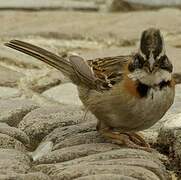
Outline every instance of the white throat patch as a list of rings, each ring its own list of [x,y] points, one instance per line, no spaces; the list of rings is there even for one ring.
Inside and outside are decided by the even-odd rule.
[[[134,81],[138,80],[142,83],[147,85],[152,86],[156,85],[163,81],[170,81],[172,76],[171,73],[162,69],[161,69],[154,73],[150,73],[150,74],[141,69],[137,69],[139,70],[136,70],[132,73],[128,74],[128,77]]]

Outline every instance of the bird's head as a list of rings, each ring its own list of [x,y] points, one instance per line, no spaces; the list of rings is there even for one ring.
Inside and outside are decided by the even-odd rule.
[[[172,64],[168,58],[166,54],[165,48],[164,41],[159,29],[151,28],[148,29],[142,32],[139,49],[137,53],[136,53],[128,67],[130,71],[129,77],[134,80],[138,80],[138,81],[148,85],[153,86],[158,84],[162,82],[166,82],[171,80],[173,68]]]
[[[166,70],[164,71],[172,72],[173,68],[172,64],[169,60],[166,54],[164,41],[160,31],[159,29],[151,28],[148,29],[142,32],[139,49],[135,56],[131,66],[133,66],[129,68],[133,70],[132,71],[137,69],[141,69],[147,72],[148,73],[154,73],[161,69]]]

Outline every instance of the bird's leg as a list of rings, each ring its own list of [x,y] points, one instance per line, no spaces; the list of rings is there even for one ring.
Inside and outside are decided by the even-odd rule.
[[[103,136],[112,140],[112,142],[113,142],[120,145],[125,145],[130,148],[132,148],[144,150],[150,152],[151,150],[147,143],[145,141],[144,142],[142,137],[135,133],[124,133],[116,132],[112,130],[109,128],[105,128],[103,129],[99,129],[99,131]],[[142,146],[143,145],[145,146]]]
[[[140,145],[145,147],[150,148],[150,147],[149,143],[146,142],[142,134],[138,132],[127,132],[129,133],[124,133],[127,134],[130,138],[131,140],[137,144],[141,144]]]

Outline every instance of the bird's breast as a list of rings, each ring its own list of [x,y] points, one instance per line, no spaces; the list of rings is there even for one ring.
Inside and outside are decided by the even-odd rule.
[[[145,96],[141,96],[137,88],[137,84],[133,81],[128,79],[124,79],[121,83],[116,85],[110,90],[103,93],[99,93],[90,89],[88,93],[82,93],[87,95],[83,98],[83,102],[96,117],[101,121],[102,121],[110,127],[117,128],[121,131],[125,132],[126,131],[137,131],[146,129],[150,127],[155,124],[159,120],[160,120],[167,111],[172,104],[174,99],[174,86],[165,86],[161,88],[159,87],[149,88],[149,90],[145,90],[146,94]],[[89,101],[85,101],[86,98]],[[142,91],[142,95],[144,94]]]
[[[113,95],[109,94],[105,97],[104,96],[104,101],[99,101],[96,106],[98,106],[94,112],[98,119],[106,122],[107,125],[111,127],[117,128],[121,131],[125,132],[126,131],[138,131],[146,129],[153,125],[163,117],[172,104],[174,99],[174,88],[170,86],[166,86],[160,89],[160,87],[149,88],[149,90],[144,90],[145,92],[141,94],[147,93],[143,98],[139,92],[138,93],[137,87],[135,83],[130,81],[126,81],[124,85],[125,86],[121,85],[121,92],[116,95],[113,91]]]

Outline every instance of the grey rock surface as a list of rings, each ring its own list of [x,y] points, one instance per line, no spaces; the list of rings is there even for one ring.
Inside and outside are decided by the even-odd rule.
[[[64,83],[66,84],[62,84],[58,86],[52,88],[44,92],[43,95],[54,100],[59,102],[63,104],[69,104],[81,106],[82,104],[82,103],[79,98],[78,95],[77,87],[74,84],[70,83]]]
[[[169,111],[171,114],[180,113],[181,113],[181,107],[180,109],[181,105],[181,92],[180,94],[181,90],[181,85],[176,85],[176,89],[174,102],[172,106]]]
[[[29,89],[34,91],[35,92],[40,93],[60,84],[61,82],[65,81],[65,77],[59,72],[55,70],[50,70],[52,71],[46,71],[42,72],[42,71],[38,73],[30,74],[28,76],[24,81],[23,83],[26,84],[26,88],[30,88]]]
[[[71,146],[63,148],[62,148],[58,150],[53,151],[47,154],[44,155],[46,156],[43,156],[35,161],[35,164],[46,164],[57,163],[66,161],[70,161],[70,160],[86,156],[90,156],[89,155],[98,153],[112,150],[113,149],[119,149],[119,147],[120,146],[107,143],[108,144],[100,143],[93,143],[89,144],[83,144],[70,147]]]
[[[158,138],[158,142],[163,148],[169,155],[170,159],[174,166],[179,168],[180,170],[181,164],[181,113],[180,113],[176,115],[173,115],[165,122],[160,130],[160,132]],[[180,173],[179,170],[178,173]]]
[[[23,74],[18,72],[2,66],[0,66],[0,86],[4,86],[13,87],[18,85],[18,83],[19,79],[23,77]]]
[[[0,133],[0,148],[7,149],[14,149],[24,152],[26,151],[26,149],[22,142],[21,142],[18,140],[12,137],[2,133]]]
[[[171,6],[176,5],[174,6],[178,5],[181,5],[181,0],[166,0],[168,1],[160,0],[152,0],[148,1],[144,0],[123,0],[131,3],[138,3],[147,5],[158,6],[162,6],[166,5]]]
[[[106,8],[112,11],[128,11],[132,10],[149,9],[165,7],[176,7],[181,6],[181,1],[179,0],[166,0],[168,1],[160,0],[152,0],[148,1],[144,0],[94,0],[90,1],[82,0],[52,0],[54,1],[48,0],[41,1],[29,0],[28,1],[22,0],[16,0],[11,3],[7,1],[0,1],[0,9],[6,10],[5,9],[36,10],[77,10],[92,11],[96,11],[101,10]]]
[[[17,51],[13,51],[6,47],[2,44],[0,46],[0,62],[4,65],[12,67],[24,68],[24,70],[22,72],[23,75],[26,69],[40,69],[40,66],[43,64],[33,58],[29,56],[24,55],[24,56],[20,53],[15,52]],[[20,69],[15,68],[18,70]],[[1,10],[0,13],[2,13]],[[5,22],[4,22],[5,24],[7,23]],[[3,36],[6,37],[6,36],[7,35]],[[2,36],[0,36],[0,37],[4,37]]]
[[[53,178],[58,177],[63,180],[64,179],[72,179],[77,178],[82,176],[86,176],[90,174],[92,175],[97,174],[107,174],[105,173],[119,174],[125,176],[136,178],[138,179],[139,178],[147,180],[158,180],[158,178],[155,174],[150,171],[140,167],[131,167],[130,165],[129,169],[127,166],[123,167],[125,166],[111,165],[104,166],[96,165],[89,165],[81,164],[83,165],[79,165],[73,166],[70,168],[61,172],[60,172],[53,176]],[[165,179],[165,178],[166,177],[162,178]]]
[[[29,155],[32,157],[33,161],[36,161],[42,158],[43,156],[48,154],[52,151],[53,147],[53,142],[51,141],[47,141],[40,143],[36,150],[34,152],[30,152]]]
[[[160,0],[152,0],[148,1],[144,0],[109,0],[104,2],[106,2],[106,3],[104,7],[105,10],[105,7],[107,11],[126,11],[140,10],[151,9],[156,9],[166,7],[177,7],[177,8],[181,7],[181,1],[179,0],[166,0],[168,1]]]
[[[165,172],[164,167],[154,155],[144,151],[128,149],[120,148],[122,149],[113,150],[106,152],[102,152],[95,154],[89,155],[85,157],[79,158],[73,160],[55,164],[45,164],[37,165],[32,169],[39,170],[43,172],[48,172],[49,175],[54,178],[57,177],[60,179],[69,179],[78,178],[91,175],[108,174],[114,174],[126,176],[134,178],[151,179],[167,179],[168,177],[167,173]]]
[[[49,151],[36,158],[33,163],[34,165],[31,171],[41,171],[49,176],[53,179],[66,179],[83,178],[87,176],[97,175],[99,178],[99,175],[114,174],[131,178],[136,178],[141,177],[144,179],[166,179],[169,177],[162,164],[158,159],[157,154],[152,154],[144,151],[128,149],[106,142],[104,138],[102,138],[100,134],[95,131],[95,121],[89,121],[79,124],[80,122],[75,123],[74,125],[68,124],[64,127],[59,126],[49,133],[41,142],[40,146],[44,143],[45,147],[47,143],[53,142],[53,147]]]
[[[0,165],[0,174],[4,174],[11,173],[27,173],[27,172],[30,168],[30,158],[25,154],[23,152],[12,149],[1,149],[0,147],[0,160],[1,158]]]
[[[83,121],[84,113],[84,111],[79,107],[71,105],[61,105],[59,106],[53,106],[43,107],[30,112],[30,113],[25,116],[21,122],[20,122],[18,127],[28,135],[29,135],[30,139],[30,143],[31,143],[33,147],[35,147],[40,143],[43,138],[56,128],[65,126],[72,125],[79,123]]]
[[[54,146],[53,148],[54,150],[75,145],[78,144],[78,145],[82,144],[86,144],[99,142],[103,139],[99,138],[98,137],[98,133],[96,131],[96,119],[90,115],[89,116],[91,117],[87,118],[86,119],[86,123],[71,125],[68,127],[60,127],[56,128],[50,133],[45,137],[44,141],[50,141],[54,142]],[[92,138],[94,137],[98,138],[96,138]]]
[[[38,1],[32,0],[24,1],[26,0],[16,0],[12,2],[11,3],[7,1],[0,1],[0,9],[23,9],[32,10],[51,9],[55,10],[59,9],[70,10],[81,10],[96,11],[98,10],[98,6],[93,2],[89,1],[69,0],[55,0],[51,1],[51,0]]]
[[[5,123],[0,123],[0,132],[1,134],[5,134],[16,139],[20,141],[24,144],[29,144],[29,140],[30,142],[29,138],[24,132],[17,128],[13,127],[10,126]]]
[[[28,173],[25,174],[17,173],[12,172],[14,173],[7,172],[9,173],[2,175],[1,173],[0,178],[2,180],[50,180],[50,178],[46,175],[40,172]]]
[[[19,89],[15,88],[7,87],[1,87],[0,85],[0,90],[1,94],[0,95],[0,99],[8,99],[20,97],[22,95]]]
[[[114,180],[136,180],[136,178],[134,178],[122,175],[114,174],[100,174],[98,175],[90,175],[78,178],[76,179],[79,180],[111,180],[109,179]]]
[[[20,99],[16,99],[14,100],[0,100],[0,110],[1,108],[0,117],[0,122],[4,122],[12,126],[17,126],[18,124],[26,114],[32,110],[37,108],[38,107],[34,102],[27,100]]]

